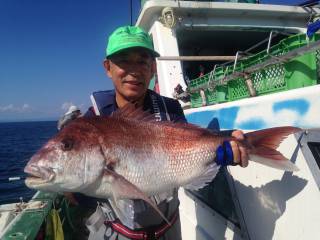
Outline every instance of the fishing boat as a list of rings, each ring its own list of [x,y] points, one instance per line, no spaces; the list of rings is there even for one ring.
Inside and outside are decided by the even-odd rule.
[[[159,91],[162,95],[179,99],[183,107],[188,122],[207,128],[219,130],[230,129],[241,129],[246,132],[264,128],[289,125],[300,127],[302,131],[291,136],[282,143],[279,150],[300,168],[298,172],[284,172],[254,163],[247,168],[231,167],[223,167],[210,185],[198,191],[179,190],[182,239],[317,239],[320,235],[320,209],[317,205],[320,201],[320,133],[318,129],[320,125],[320,41],[317,33],[320,9],[311,0],[302,6],[269,5],[259,4],[250,0],[238,2],[150,0],[141,2],[141,10],[136,24],[149,32],[153,39],[155,49],[162,56],[157,58],[157,74],[150,87]],[[38,192],[29,203],[19,203],[1,208],[0,239],[35,239],[44,230],[49,218],[63,230],[66,239],[75,239],[73,222],[75,217],[81,210],[71,206],[63,197],[53,194]],[[7,212],[5,218],[3,212]]]

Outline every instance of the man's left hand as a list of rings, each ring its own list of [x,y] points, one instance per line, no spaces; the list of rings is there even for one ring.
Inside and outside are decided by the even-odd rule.
[[[232,148],[233,154],[233,158],[234,163],[239,165],[242,167],[247,167],[248,165],[249,156],[247,150],[235,141],[230,141],[230,144]],[[244,133],[240,130],[236,130],[232,132],[232,137],[236,138],[238,140],[244,140]]]

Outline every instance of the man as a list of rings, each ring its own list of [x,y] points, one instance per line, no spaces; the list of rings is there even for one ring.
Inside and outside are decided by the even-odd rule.
[[[182,109],[178,101],[161,96],[153,91],[148,90],[149,83],[156,71],[156,65],[155,58],[160,55],[153,48],[153,44],[149,35],[138,27],[130,26],[126,26],[116,29],[109,38],[104,65],[108,77],[112,80],[114,87],[114,91],[109,91],[97,92],[92,95],[93,105],[84,116],[87,117],[98,115],[109,115],[113,112],[129,103],[133,103],[137,106],[149,111],[154,114],[157,121],[165,121],[186,122]],[[177,188],[172,191],[151,197],[151,200],[155,202],[159,208],[170,222],[170,225],[164,222],[162,218],[147,204],[141,200],[121,200],[116,203],[111,201],[103,203],[86,223],[91,231],[89,239],[128,239],[132,238],[139,239],[145,239],[146,235],[150,240],[156,235],[163,239],[181,239],[178,207],[179,203],[177,196]],[[235,142],[231,142],[232,149],[234,154],[234,162],[243,166],[247,166],[248,158],[246,152],[237,146]],[[101,216],[106,217],[103,232],[101,229],[101,225],[95,223],[101,222]],[[243,137],[242,131],[236,131],[232,134],[239,138]],[[81,205],[82,200],[79,195],[75,195],[77,200]],[[101,232],[105,235],[101,238]]]
[[[79,108],[76,106],[72,105],[68,108],[70,109],[59,119],[57,126],[57,128],[59,131],[70,122],[75,119],[81,116],[81,112]]]
[[[180,84],[176,84],[178,85],[174,88],[173,96],[174,98],[182,101],[185,103],[190,102],[190,95],[186,92],[185,92]]]

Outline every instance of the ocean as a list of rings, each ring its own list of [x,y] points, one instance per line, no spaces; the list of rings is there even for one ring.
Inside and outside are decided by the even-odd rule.
[[[28,160],[45,142],[57,132],[57,121],[44,121],[42,122],[20,122],[0,123],[0,204],[20,201],[21,196],[25,202],[28,200],[34,195],[35,191],[27,188],[23,181],[26,175],[23,170]],[[21,180],[13,181],[9,181],[9,177],[21,177]]]

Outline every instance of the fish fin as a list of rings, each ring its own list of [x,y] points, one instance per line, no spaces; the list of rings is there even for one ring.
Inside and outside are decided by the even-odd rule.
[[[108,176],[111,182],[112,186],[113,199],[116,203],[118,199],[139,199],[143,200],[149,204],[169,225],[170,223],[168,220],[154,203],[150,200],[148,196],[144,193],[136,186],[127,180],[121,175],[109,169],[105,169],[105,173],[104,174]]]
[[[156,123],[159,125],[171,127],[183,129],[189,130],[187,131],[194,130],[209,133],[212,135],[213,134],[217,134],[218,136],[218,132],[215,132],[209,129],[206,129],[191,123],[184,122],[166,121],[160,121]]]
[[[203,174],[202,174],[190,183],[184,186],[184,188],[186,188],[190,190],[198,190],[209,184],[215,177],[218,172],[220,167],[214,162],[208,165]]]
[[[110,153],[110,150],[104,143],[103,137],[99,136],[98,139],[100,146],[100,151],[103,156],[105,160],[105,167],[106,165],[109,169],[113,167],[119,160],[115,155]]]
[[[280,169],[290,171],[295,171],[299,169],[284,156],[280,152],[276,150],[279,146],[282,141],[289,135],[302,130],[299,128],[287,126],[285,127],[278,127],[260,130],[252,132],[245,134],[245,140],[241,142],[249,149],[249,154],[258,156],[260,158],[253,158],[252,161],[255,161],[265,165],[274,167]]]
[[[151,113],[147,111],[144,111],[142,107],[136,107],[136,105],[131,103],[127,103],[124,107],[120,108],[116,111],[111,114],[111,117],[115,118],[124,119],[130,119],[130,121],[136,120],[140,122],[150,122],[156,125],[177,129],[185,130],[185,134],[189,134],[193,136],[196,134],[202,137],[210,135],[212,136],[214,134],[219,135],[219,133],[218,132],[214,132],[210,130],[202,128],[199,126],[193,124],[180,122],[168,121],[157,121],[156,115]],[[172,137],[177,138],[176,134],[172,134]]]
[[[144,111],[142,107],[136,107],[136,105],[131,103],[127,103],[124,107],[118,109],[110,115],[112,116],[110,117],[117,118],[123,118],[132,120],[136,120],[144,122],[153,122],[154,124],[176,128],[184,129],[189,132],[191,131],[189,130],[194,130],[198,132],[203,135],[204,134],[220,134],[217,132],[213,132],[207,129],[202,128],[199,126],[193,124],[181,122],[167,121],[157,121],[155,114],[153,114],[148,111]]]
[[[128,118],[131,120],[135,120],[149,122],[156,121],[156,119],[155,115],[147,111],[144,111],[142,107],[136,107],[136,105],[131,103],[127,103],[124,107],[118,109],[110,115],[112,116],[110,117],[117,118]]]

